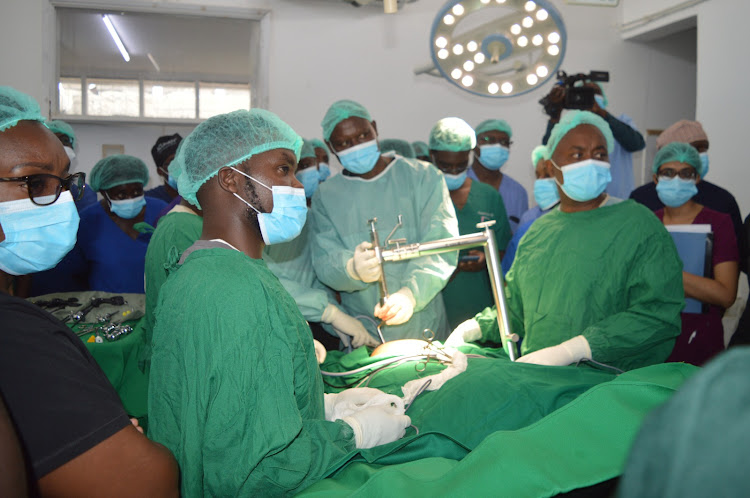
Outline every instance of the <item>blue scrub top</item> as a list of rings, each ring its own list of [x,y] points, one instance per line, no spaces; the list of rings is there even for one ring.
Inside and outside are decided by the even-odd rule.
[[[85,260],[88,270],[88,282],[91,290],[119,293],[144,293],[144,276],[145,256],[151,233],[140,234],[135,240],[118,227],[105,211],[99,202],[83,211],[80,215],[81,219],[78,234],[78,239],[75,250]],[[145,222],[154,226],[158,214],[167,205],[162,200],[146,197]]]
[[[519,225],[520,218],[528,209],[528,195],[524,187],[518,182],[503,172],[503,178],[498,191],[501,195],[505,206],[512,233],[514,234]],[[468,172],[468,176],[474,180],[479,181],[473,169],[469,167]]]

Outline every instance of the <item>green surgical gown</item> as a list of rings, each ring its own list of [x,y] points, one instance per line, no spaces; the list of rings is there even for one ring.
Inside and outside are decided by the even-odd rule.
[[[382,243],[397,221],[398,215],[403,215],[403,226],[395,232],[394,238],[404,238],[409,243],[423,242],[458,236],[458,228],[455,211],[442,175],[436,168],[428,163],[398,157],[392,160],[384,171],[370,180],[342,175],[333,176],[320,185],[313,197],[311,211],[313,221],[312,258],[315,271],[321,281],[333,289],[341,292],[342,304],[344,311],[355,317],[361,315],[373,318],[374,308],[380,298],[378,282],[366,283],[350,278],[345,267],[359,243],[371,240],[368,220],[377,217],[377,227]],[[385,262],[384,267],[389,292],[393,293],[404,287],[409,287],[416,301],[415,313],[406,324],[381,328],[386,339],[421,338],[424,328],[432,329],[439,340],[447,337],[449,330],[441,292],[456,267],[458,253],[447,253],[397,262]],[[377,337],[374,324],[365,320],[365,325],[373,336]]]
[[[581,334],[588,340],[594,360],[626,370],[664,362],[670,353],[680,332],[680,314],[684,301],[682,265],[671,237],[651,211],[631,200],[579,213],[566,213],[556,209],[535,222],[521,240],[515,260],[507,276],[506,296],[511,329],[523,338],[521,353],[525,354],[558,344]],[[477,315],[485,339],[499,340],[495,310],[490,307]]]
[[[311,223],[309,217],[299,236],[292,240],[284,243],[264,247],[263,258],[269,268],[280,280],[285,289],[291,294],[305,319],[311,322],[320,322],[322,314],[329,304],[335,303],[333,292],[325,288],[318,280],[312,267],[310,241]]]
[[[353,432],[346,423],[324,421],[323,385],[310,331],[293,300],[262,260],[254,260],[242,253],[228,248],[206,248],[189,253],[183,264],[169,276],[162,288],[157,306],[149,391],[149,436],[172,451],[181,467],[181,496],[256,496],[293,494],[325,476],[328,469],[354,448]]]
[[[476,226],[478,223],[490,220],[497,220],[493,228],[499,252],[504,250],[512,236],[506,212],[501,195],[494,188],[473,179],[467,201],[462,209],[456,209],[460,235],[476,233],[480,231]],[[473,317],[477,312],[494,303],[489,276],[486,270],[479,272],[465,272],[457,271],[452,279],[442,291],[449,323],[451,329],[466,320]],[[468,254],[468,251],[462,251],[461,255]]]
[[[194,213],[182,212],[170,212],[159,220],[157,227],[153,233],[147,249],[145,260],[145,289],[146,299],[145,314],[138,326],[143,329],[147,348],[142,359],[148,359],[154,322],[154,314],[160,289],[167,278],[168,272],[167,268],[176,262],[178,256],[200,238],[202,231],[202,218]]]

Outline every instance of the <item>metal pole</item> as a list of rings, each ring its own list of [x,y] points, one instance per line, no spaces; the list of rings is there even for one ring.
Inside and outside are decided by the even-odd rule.
[[[388,292],[383,264],[384,259],[382,255],[382,249],[380,245],[378,233],[376,228],[377,218],[373,218],[368,221],[371,231],[371,240],[375,254],[375,255],[380,263],[381,274],[378,280],[379,286],[380,299],[379,302],[381,307],[385,306],[387,295],[388,297]],[[378,330],[379,334],[380,330]]]
[[[494,223],[485,222],[477,225],[478,228],[484,228],[487,241],[487,243],[484,247],[485,256],[492,290],[497,312],[497,321],[501,337],[506,346],[510,360],[515,362],[516,356],[515,343],[519,337],[512,335],[509,323],[503,285],[503,280],[497,247],[494,233],[490,228]]]

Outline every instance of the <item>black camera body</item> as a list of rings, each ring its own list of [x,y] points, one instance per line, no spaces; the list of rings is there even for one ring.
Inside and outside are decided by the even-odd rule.
[[[566,72],[561,70],[557,74],[558,81],[557,85],[563,87],[565,91],[565,98],[562,104],[551,102],[548,94],[538,102],[544,107],[544,112],[551,116],[558,115],[562,109],[575,109],[586,110],[591,108],[595,102],[594,94],[596,94],[595,89],[576,84],[583,81],[604,82],[609,82],[609,73],[605,71],[592,71],[588,74],[581,73],[569,76]]]

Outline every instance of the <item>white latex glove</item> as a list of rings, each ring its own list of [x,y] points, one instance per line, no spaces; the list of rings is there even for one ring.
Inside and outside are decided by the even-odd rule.
[[[367,283],[375,282],[380,278],[381,272],[381,266],[379,261],[376,256],[371,243],[365,241],[356,246],[353,257],[348,260],[346,266],[346,270],[351,278]]]
[[[355,349],[364,345],[374,347],[379,346],[379,341],[369,334],[367,330],[360,321],[343,312],[333,304],[329,304],[324,311],[321,318],[322,321],[331,325],[339,335],[344,334],[351,336],[351,345]]]
[[[313,339],[316,357],[319,364],[322,364],[325,360],[327,353],[327,352],[324,346],[318,341],[314,339]]]
[[[469,319],[457,326],[445,342],[444,345],[448,347],[456,347],[481,339],[481,330],[478,322],[474,319]]]
[[[399,325],[405,323],[412,317],[416,302],[410,289],[405,287],[395,293],[388,295],[385,306],[381,307],[379,303],[375,306],[374,312],[374,316],[385,321],[386,325]]]
[[[372,406],[395,407],[403,413],[404,407],[404,403],[403,399],[397,396],[388,394],[378,389],[370,388],[354,388],[348,389],[339,393],[324,395],[326,420],[331,421],[344,418],[362,410]]]
[[[584,359],[591,359],[592,357],[589,343],[584,336],[579,335],[558,345],[541,349],[525,355],[516,360],[518,362],[552,366],[563,366],[572,364]]]
[[[342,419],[346,423],[351,426],[354,432],[356,447],[360,449],[370,448],[395,441],[404,436],[406,428],[411,424],[410,418],[404,414],[404,410],[389,406],[371,406]]]

